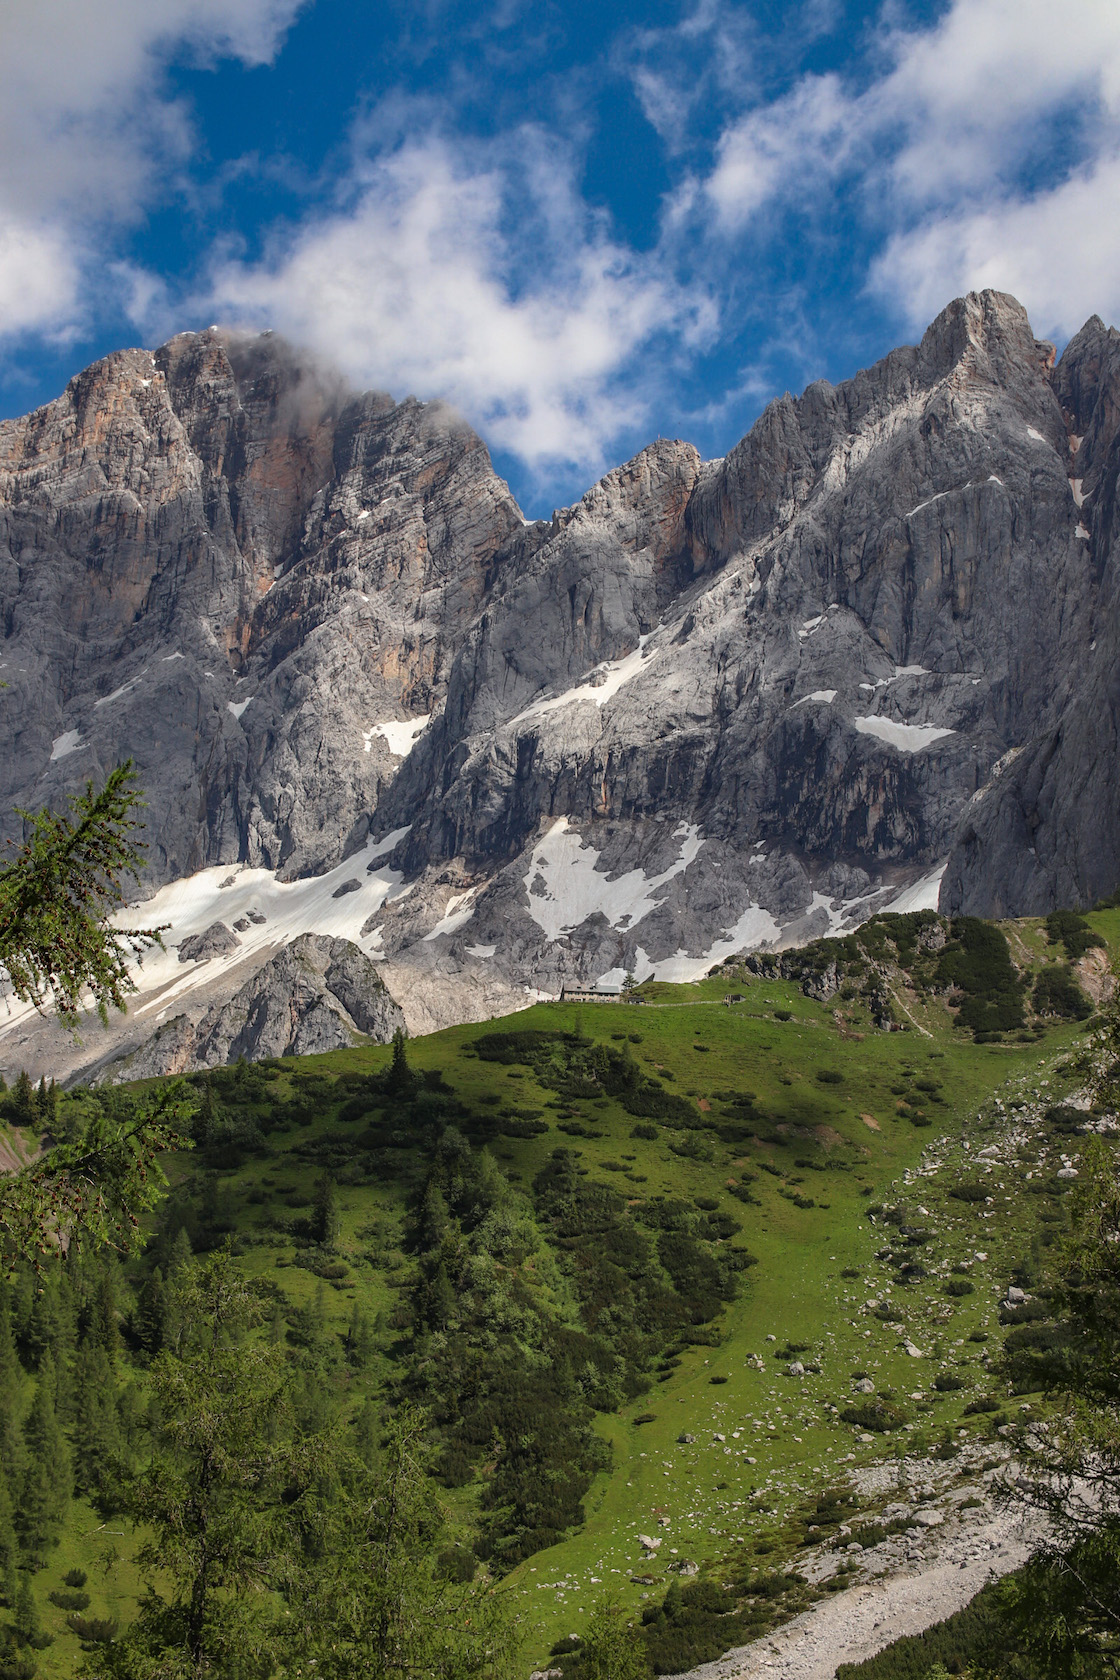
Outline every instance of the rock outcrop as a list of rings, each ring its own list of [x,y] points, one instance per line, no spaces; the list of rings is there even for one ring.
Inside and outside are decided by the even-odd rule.
[[[181,1014],[162,1025],[144,1045],[90,1071],[95,1079],[133,1079],[193,1071],[248,1060],[319,1053],[366,1042],[385,1043],[405,1024],[403,1014],[386,989],[376,966],[352,941],[303,934],[269,960],[225,1002],[213,1004],[198,1023]]]
[[[237,986],[272,947],[306,931],[353,940],[381,969],[414,1026],[476,1017],[562,983],[618,983],[626,971],[688,979],[735,950],[797,943],[898,904],[1007,913],[1093,899],[1120,879],[1115,519],[1120,453],[1120,338],[1094,319],[1056,361],[1013,298],[987,291],[952,303],[922,338],[836,388],[821,382],[772,404],[725,460],[704,463],[687,443],[660,439],[549,521],[526,523],[475,433],[444,406],[355,394],[277,340],[207,332],[105,358],[34,415],[0,425],[0,606],[4,614],[2,812],[57,800],[131,755],[148,800],[150,919],[171,922],[170,945],[222,923],[245,946],[197,966],[200,987],[226,963]],[[0,1059],[31,1029],[17,1011]],[[158,962],[142,971],[143,986],[170,985]]]

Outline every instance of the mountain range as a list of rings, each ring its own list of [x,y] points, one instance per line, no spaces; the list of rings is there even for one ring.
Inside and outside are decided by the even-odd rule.
[[[796,944],[894,907],[1002,917],[1094,902],[1120,882],[1120,617],[1117,613],[1120,335],[1093,316],[1057,359],[1014,298],[990,290],[954,301],[921,338],[837,387],[821,381],[772,403],[725,459],[705,462],[686,441],[659,439],[549,520],[527,521],[472,428],[443,404],[359,393],[278,338],[212,330],[110,355],[73,379],[56,402],[0,426],[1,820],[9,838],[20,835],[18,811],[60,801],[131,756],[148,804],[142,918],[167,925],[164,950],[145,959],[131,1015],[78,1046],[18,1005],[0,1035],[0,1065],[67,1074],[110,1066],[132,1075],[387,1034],[402,1018],[413,1032],[506,1011],[567,985],[619,987],[626,974],[688,980],[743,948]]]

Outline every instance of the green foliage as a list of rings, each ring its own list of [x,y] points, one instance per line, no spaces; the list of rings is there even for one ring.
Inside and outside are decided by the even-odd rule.
[[[974,1033],[1001,1032],[1023,1026],[1023,983],[1012,962],[1006,937],[997,925],[973,917],[956,917],[950,925],[950,937],[940,956],[936,972],[937,984],[955,988],[962,996],[957,1015],[957,1025],[972,1029]]]
[[[1093,1012],[1092,1004],[1078,983],[1069,963],[1049,965],[1039,973],[1032,994],[1032,1007],[1039,1016],[1076,1020],[1086,1020]]]
[[[167,1183],[158,1156],[183,1146],[189,1108],[184,1088],[171,1082],[148,1097],[110,1087],[97,1091],[76,1141],[55,1144],[19,1173],[5,1178],[0,1192],[0,1261],[12,1265],[16,1258],[51,1252],[61,1238],[71,1245],[104,1243],[130,1253],[141,1243],[140,1217],[159,1202]]]
[[[572,1661],[565,1663],[565,1675],[575,1674],[582,1680],[652,1680],[653,1671],[646,1642],[639,1625],[629,1619],[623,1607],[608,1598],[595,1604],[588,1619],[587,1627]]]
[[[453,1579],[440,1562],[443,1519],[427,1470],[430,1456],[422,1413],[407,1408],[391,1419],[379,1461],[373,1471],[352,1460],[338,1462],[339,1493],[325,1512],[316,1554],[292,1574],[286,1593],[289,1613],[281,1645],[288,1672],[313,1672],[327,1680],[505,1680],[518,1672],[508,1606],[489,1584]]]
[[[99,793],[88,783],[84,794],[70,800],[70,813],[19,812],[31,829],[20,851],[0,869],[0,965],[7,973],[16,996],[42,1007],[51,998],[64,1021],[76,1023],[86,991],[92,994],[103,1020],[110,1005],[123,1010],[127,995],[136,989],[128,971],[128,958],[160,942],[160,929],[112,929],[106,921],[122,900],[121,875],[139,876],[142,848],[135,838],[142,826],[136,814],[141,804],[130,761],[113,770]]]
[[[1057,910],[1047,916],[1045,925],[1048,940],[1053,944],[1062,944],[1070,961],[1074,961],[1083,956],[1092,948],[1103,946],[1105,942],[1101,935],[1091,929],[1083,916],[1076,911]]]
[[[929,1680],[939,1665],[953,1674],[965,1674],[973,1665],[1002,1675],[1005,1661],[1013,1657],[1017,1643],[1002,1612],[1000,1586],[990,1584],[962,1610],[918,1634],[900,1638],[876,1655],[858,1663],[841,1663],[836,1670],[836,1680]]]

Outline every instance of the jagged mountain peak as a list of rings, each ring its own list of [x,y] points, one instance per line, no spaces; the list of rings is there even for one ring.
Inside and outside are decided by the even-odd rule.
[[[944,904],[1014,907],[1101,890],[1067,792],[1056,803],[1073,838],[1032,847],[1020,813],[1034,802],[1047,835],[1053,775],[1091,676],[1097,725],[1079,724],[1072,737],[1113,758],[1110,629],[1120,338],[1094,318],[1056,364],[1015,299],[987,290],[953,301],[921,338],[836,386],[821,381],[771,404],[723,460],[705,463],[686,441],[658,438],[550,520],[527,523],[475,432],[444,404],[358,393],[283,340],[212,330],[104,358],[37,414],[0,426],[0,576],[5,628],[6,807],[41,804],[131,754],[149,795],[152,885],[247,868],[281,886],[351,868],[359,885],[325,927],[292,928],[350,938],[379,962],[413,1024],[430,1024],[515,999],[523,988],[635,971],[687,975],[737,944],[788,942],[842,926],[926,881],[917,897],[932,900],[947,857]]]

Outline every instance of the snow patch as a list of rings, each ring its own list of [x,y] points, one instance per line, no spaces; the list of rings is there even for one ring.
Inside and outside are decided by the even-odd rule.
[[[1033,426],[1027,426],[1027,436],[1043,444],[1048,444],[1048,440],[1038,431]]]
[[[1085,498],[1082,490],[1083,482],[1083,478],[1075,478],[1070,480],[1071,492],[1076,505],[1079,509],[1083,506]]]
[[[245,700],[240,702],[227,702],[227,709],[231,712],[235,719],[239,720],[251,701],[253,697],[251,696]]]
[[[164,935],[166,949],[150,951],[129,969],[138,989],[129,1011],[138,1017],[153,1009],[163,1010],[171,1001],[255,956],[284,945],[306,932],[350,939],[372,955],[381,935],[361,936],[361,927],[384,903],[403,897],[408,889],[399,870],[371,868],[409,833],[407,825],[371,843],[322,876],[280,883],[272,870],[241,868],[228,888],[221,884],[229,879],[230,865],[220,865],[164,886],[148,901],[122,909],[113,919],[120,926],[170,924]],[[229,925],[245,918],[250,910],[265,918],[239,931],[240,947],[224,957],[191,967],[185,975],[176,948],[186,937],[203,931],[218,919]],[[334,898],[336,888],[356,876],[363,882],[359,890]]]
[[[181,652],[176,652],[171,655],[162,657],[161,662],[172,662],[178,660],[184,659],[185,655]]]
[[[919,664],[914,665],[896,666],[894,672],[894,679],[907,676],[927,676],[933,674]]]
[[[94,702],[94,710],[107,705],[124,696],[135,687],[146,673],[146,667],[138,675],[119,687],[108,695]]]
[[[370,517],[370,510],[362,510],[357,517],[359,522],[366,520]]]
[[[75,729],[66,732],[53,740],[50,761],[54,762],[60,760],[78,750],[82,747],[79,730]]]
[[[429,723],[432,713],[405,720],[389,720],[377,723],[367,731],[361,731],[365,752],[370,753],[373,738],[379,735],[384,739],[392,755],[404,759],[410,754],[417,740]]]
[[[639,637],[638,648],[621,660],[603,662],[585,677],[581,683],[557,697],[533,703],[510,721],[513,726],[581,701],[590,701],[601,708],[646,665],[656,657],[656,650],[646,656],[645,647],[650,638],[646,635]]]
[[[1075,529],[1075,536],[1083,540],[1087,541],[1091,540],[1090,533],[1083,523],[1079,522]]]
[[[449,899],[442,918],[430,932],[423,936],[423,942],[430,942],[443,935],[450,935],[466,925],[474,915],[474,906],[470,903],[478,889],[472,888],[465,893],[453,896]]]
[[[487,946],[477,944],[465,948],[465,954],[480,960],[492,958],[495,954],[497,947],[493,945]]]
[[[824,620],[824,615],[822,614],[803,622],[802,627],[797,631],[799,640],[806,640]]]
[[[904,517],[908,519],[952,493],[953,492],[941,492],[919,503],[907,513]]]
[[[937,740],[955,733],[952,729],[926,725],[909,725],[881,716],[855,717],[852,723],[858,732],[872,736],[901,751],[917,753]]]
[[[831,705],[838,691],[835,688],[811,692],[792,704],[791,710],[808,703],[822,703]]]
[[[552,943],[596,913],[602,913],[613,928],[633,928],[661,903],[653,895],[670,880],[686,871],[703,845],[697,825],[680,823],[673,835],[682,842],[679,858],[660,875],[648,878],[640,868],[612,878],[597,868],[600,854],[591,846],[584,844],[578,832],[569,829],[567,817],[558,819],[533,849],[525,878],[529,912]]]
[[[939,865],[930,873],[902,891],[881,908],[892,913],[908,913],[928,909],[937,910],[941,883],[947,866],[947,860]]]

